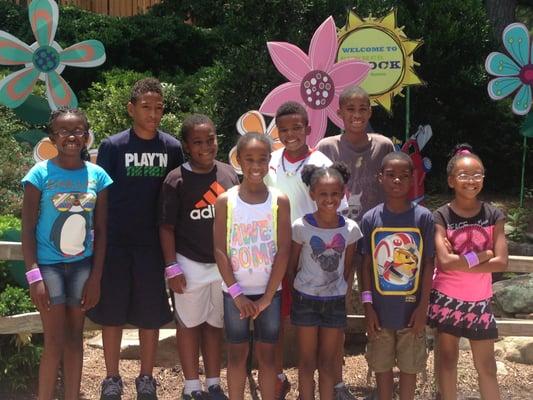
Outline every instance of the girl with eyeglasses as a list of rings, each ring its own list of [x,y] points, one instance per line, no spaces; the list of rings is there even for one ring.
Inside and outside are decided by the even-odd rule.
[[[482,398],[488,400],[500,400],[493,343],[498,336],[495,319],[491,309],[492,283],[492,272],[503,272],[507,267],[508,253],[504,230],[504,214],[490,204],[480,200],[478,196],[482,189],[485,171],[481,159],[473,153],[470,145],[458,145],[447,166],[448,184],[454,191],[454,197],[452,201],[436,210],[434,214],[435,224],[436,270],[430,300],[428,324],[438,330],[439,360],[439,389],[442,400],[457,399],[457,367],[459,348],[459,338],[464,337],[470,340],[474,364],[478,374],[479,387]]]
[[[89,133],[89,126],[85,114],[77,109],[60,109],[52,112],[48,127],[50,140],[57,147],[57,157],[37,163],[22,180],[24,191],[22,214],[22,248],[27,271],[26,275],[32,300],[40,312],[44,335],[44,345],[39,372],[39,399],[44,400],[55,398],[54,394],[59,366],[63,363],[64,399],[71,400],[79,398],[83,356],[83,328],[85,312],[98,303],[106,243],[107,188],[113,181],[102,168],[84,160]]]

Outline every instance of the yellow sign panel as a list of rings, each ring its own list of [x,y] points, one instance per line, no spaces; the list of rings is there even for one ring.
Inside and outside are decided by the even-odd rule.
[[[414,72],[414,65],[418,65],[413,59],[413,52],[422,44],[422,40],[409,40],[405,35],[402,29],[396,26],[396,10],[392,10],[389,14],[380,19],[369,17],[361,20],[353,11],[349,12],[346,25],[339,30],[339,46],[337,60],[358,59],[369,62],[372,70],[360,86],[369,93],[372,103],[381,105],[389,112],[392,104],[392,97],[400,93],[405,86],[423,84]]]

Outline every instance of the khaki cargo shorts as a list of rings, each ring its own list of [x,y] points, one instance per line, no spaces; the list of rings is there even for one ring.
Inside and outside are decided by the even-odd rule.
[[[427,357],[426,338],[424,331],[417,335],[412,334],[409,328],[398,330],[385,329],[383,327],[374,338],[369,339],[365,356],[370,368],[377,373],[387,372],[397,365],[401,372],[411,374],[415,374],[421,372],[425,369]]]

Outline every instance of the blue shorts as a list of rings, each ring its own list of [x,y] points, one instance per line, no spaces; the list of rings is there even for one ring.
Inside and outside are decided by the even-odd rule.
[[[62,263],[39,265],[42,277],[48,291],[51,305],[64,304],[73,307],[79,307],[81,303],[84,286],[91,272],[92,266],[92,257],[88,257],[81,260],[69,263]]]
[[[322,299],[306,295],[295,290],[293,292],[291,312],[291,320],[294,325],[301,326],[315,326],[327,328],[342,328],[346,327],[347,321],[346,313],[345,296],[341,296],[327,299]]]
[[[278,291],[274,296],[270,305],[253,321],[254,327],[254,340],[258,342],[269,343],[273,344],[278,341],[279,335],[281,316],[281,291]],[[224,316],[224,326],[226,341],[232,344],[236,344],[248,342],[250,338],[250,318],[241,319],[239,311],[230,295],[224,292],[223,294]],[[262,295],[248,295],[249,300],[255,301],[262,297]]]

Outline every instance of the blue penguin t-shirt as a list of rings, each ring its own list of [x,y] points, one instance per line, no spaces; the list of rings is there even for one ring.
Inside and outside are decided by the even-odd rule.
[[[38,189],[41,193],[38,222],[36,227],[37,259],[38,264],[51,264],[77,261],[92,255],[93,251],[93,214],[98,193],[112,183],[111,179],[102,167],[86,161],[84,167],[74,170],[63,169],[50,160],[36,163],[22,180],[23,185],[30,183]]]

